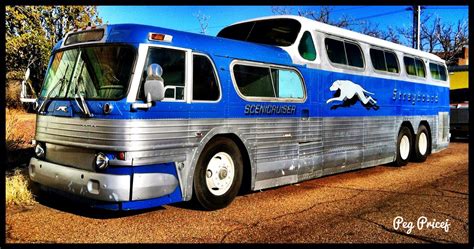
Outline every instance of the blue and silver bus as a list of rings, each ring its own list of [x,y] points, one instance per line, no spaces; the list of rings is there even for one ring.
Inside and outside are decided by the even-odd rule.
[[[429,154],[447,148],[449,141],[449,82],[445,62],[435,55],[301,17],[283,15],[248,20],[225,27],[215,37],[144,25],[120,24],[85,28],[70,32],[54,46],[41,91],[36,100],[37,117],[35,140],[35,156],[29,162],[29,177],[43,188],[86,202],[95,207],[116,210],[131,210],[163,205],[176,202],[194,200],[208,211],[228,206],[240,191],[252,191],[295,183],[327,175],[389,163],[404,166],[410,161],[423,162]]]

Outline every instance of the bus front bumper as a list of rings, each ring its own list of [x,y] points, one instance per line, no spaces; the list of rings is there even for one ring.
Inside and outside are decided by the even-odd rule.
[[[47,187],[58,190],[78,196],[95,200],[111,202],[121,202],[143,200],[160,197],[170,194],[178,187],[179,183],[175,176],[170,174],[158,173],[148,173],[119,175],[98,173],[60,165],[40,160],[36,158],[31,158],[29,165],[29,175],[31,180]],[[133,177],[136,182],[132,185]]]

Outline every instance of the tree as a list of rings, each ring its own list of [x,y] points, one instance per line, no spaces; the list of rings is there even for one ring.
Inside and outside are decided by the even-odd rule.
[[[452,65],[456,63],[457,58],[462,51],[462,49],[464,46],[469,44],[468,31],[468,26],[467,21],[463,21],[459,20],[457,25],[453,25],[445,24],[439,22],[436,27],[436,31],[441,48],[443,53],[440,53],[441,57],[445,60],[448,65]]]
[[[95,6],[6,6],[5,25],[6,37],[6,58],[7,84],[19,84],[24,74],[25,70],[29,67],[31,71],[30,77],[36,91],[38,91],[43,80],[44,74],[48,64],[50,52],[55,44],[68,32],[75,28],[85,27],[88,24],[97,25],[102,23]]]
[[[207,32],[208,22],[210,18],[210,16],[203,15],[199,10],[198,13],[193,14],[197,19],[200,25],[201,30],[201,34],[206,34]]]

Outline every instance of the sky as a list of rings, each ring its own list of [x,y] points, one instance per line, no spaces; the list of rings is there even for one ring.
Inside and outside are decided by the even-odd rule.
[[[104,23],[112,24],[123,23],[131,23],[144,24],[197,33],[202,32],[195,15],[198,13],[209,16],[207,34],[214,36],[224,27],[233,23],[244,20],[254,18],[272,15],[272,6],[98,6],[99,15],[103,18]],[[366,20],[383,30],[390,26],[394,28],[399,27],[409,27],[412,22],[412,11],[405,10],[410,6],[330,6],[334,9],[331,13],[331,19],[336,20],[344,15],[360,20]],[[468,6],[427,6],[422,11],[422,16],[430,14],[439,16],[443,22],[456,24],[459,20],[468,21]],[[288,6],[295,14],[298,9],[308,9],[319,10],[320,6]],[[356,31],[358,27],[353,27]]]

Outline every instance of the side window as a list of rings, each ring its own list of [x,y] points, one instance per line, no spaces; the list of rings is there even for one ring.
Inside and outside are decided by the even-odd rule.
[[[421,59],[415,59],[415,64],[417,72],[417,76],[420,77],[425,77],[426,74],[425,69],[425,65]]]
[[[374,69],[384,71],[386,71],[385,59],[384,58],[384,53],[382,50],[374,49],[370,49],[370,56]]]
[[[273,87],[269,68],[241,65],[235,65],[233,68],[235,79],[240,92],[245,96],[254,97],[275,97],[275,93]]]
[[[284,99],[302,99],[305,97],[303,81],[296,71],[289,69],[284,69],[271,66],[266,67],[262,66],[253,66],[236,64],[233,68],[233,73],[239,92],[243,95],[247,97],[279,98]]]
[[[363,58],[362,57],[362,53],[359,47],[355,44],[347,42],[344,42],[345,46],[347,55],[348,65],[356,67],[363,68],[364,66]]]
[[[395,73],[399,73],[399,69],[397,57],[396,57],[395,53],[391,52],[385,51],[385,58],[388,72]]]
[[[414,58],[408,57],[404,57],[404,62],[407,74],[415,76],[417,75],[416,71]]]
[[[398,73],[399,71],[398,62],[395,53],[378,49],[375,49],[371,48],[370,51],[370,55],[373,67],[377,70],[384,71],[392,73]]]
[[[305,59],[312,61],[316,59],[316,51],[315,49],[313,40],[310,33],[307,30],[303,35],[301,39],[300,43],[298,47],[299,52],[301,56]]]
[[[331,62],[341,64],[347,64],[347,62],[345,52],[344,44],[342,41],[334,40],[335,39],[326,38],[325,41],[326,48],[328,56]]]
[[[444,65],[441,65],[433,63],[429,63],[430,70],[432,78],[435,79],[445,81],[447,80],[446,69]]]
[[[165,91],[165,98],[173,98],[179,100],[184,100],[185,72],[185,51],[163,48],[153,47],[148,50],[147,58],[145,62],[145,66],[141,81],[143,86],[146,78],[146,70],[148,66],[154,63],[158,64],[162,67],[163,71],[162,77],[164,81]],[[143,88],[142,86],[140,95],[144,98]]]
[[[218,100],[220,93],[217,78],[215,73],[214,68],[210,60],[206,56],[198,55],[193,55],[193,100],[214,101]]]
[[[272,69],[272,76],[275,83],[275,89],[277,98],[296,98],[300,99],[304,98],[303,88],[302,83],[300,78],[296,72],[290,70],[278,69]]]

